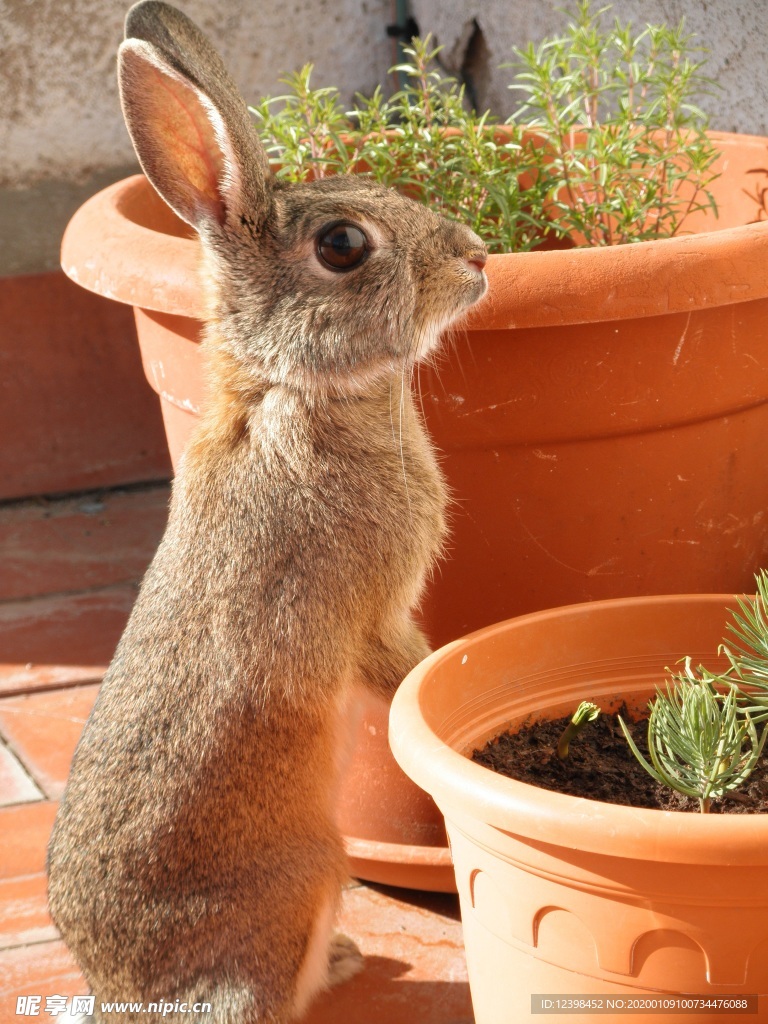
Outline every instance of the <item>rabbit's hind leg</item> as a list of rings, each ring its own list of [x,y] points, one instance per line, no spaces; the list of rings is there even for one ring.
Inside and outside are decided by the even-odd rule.
[[[363,957],[354,942],[346,936],[332,932],[340,898],[335,890],[332,895],[328,895],[316,919],[305,957],[297,979],[292,1010],[292,1019],[301,1018],[312,1000],[319,992],[349,979],[363,968]]]
[[[346,981],[361,971],[364,965],[364,959],[362,954],[354,941],[343,933],[335,933],[331,938],[328,962],[328,986],[332,987]]]

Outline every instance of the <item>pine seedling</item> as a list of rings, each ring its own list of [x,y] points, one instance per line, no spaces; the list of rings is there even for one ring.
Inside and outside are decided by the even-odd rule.
[[[716,676],[701,668],[693,670],[690,659],[686,659],[684,671],[673,678],[664,691],[659,689],[651,702],[647,729],[650,763],[639,750],[623,720],[619,718],[620,725],[634,755],[654,779],[680,793],[698,799],[702,813],[710,812],[712,801],[739,787],[752,772],[762,751],[766,736],[765,727],[759,737],[751,714],[741,706],[741,697],[737,688],[730,684],[730,671],[724,676]]]
[[[586,701],[582,701],[558,740],[557,750],[558,757],[563,761],[568,757],[570,745],[574,738],[581,733],[588,723],[597,719],[601,713],[599,707],[593,703]]]
[[[760,722],[768,719],[768,574],[764,569],[756,577],[756,593],[754,599],[737,598],[739,610],[731,612],[731,622],[726,626],[729,634],[727,645],[723,645],[722,650],[731,661],[731,675],[736,678],[733,683],[740,691],[743,702],[755,722]]]

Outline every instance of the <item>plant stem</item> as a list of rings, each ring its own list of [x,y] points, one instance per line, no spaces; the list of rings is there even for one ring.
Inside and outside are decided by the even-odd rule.
[[[558,757],[562,760],[568,759],[570,743],[585,727],[588,723],[595,720],[601,714],[598,706],[590,702],[584,701],[579,706],[561,735],[558,742],[557,751]]]

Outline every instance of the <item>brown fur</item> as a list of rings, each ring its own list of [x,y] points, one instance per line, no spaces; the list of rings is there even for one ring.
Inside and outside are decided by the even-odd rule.
[[[245,108],[211,47],[183,15],[163,3],[147,0],[130,11],[121,53],[121,87],[127,122],[145,169],[158,190],[200,233],[212,286],[207,339],[209,401],[174,482],[168,526],[78,746],[48,851],[51,913],[98,997],[96,1019],[132,1020],[131,1014],[100,1016],[99,1001],[207,1000],[214,1010],[198,1018],[212,1024],[291,1021],[319,988],[354,971],[355,950],[328,932],[346,867],[333,806],[350,703],[360,684],[387,697],[429,647],[410,615],[444,536],[445,487],[409,390],[411,367],[436,345],[439,332],[484,292],[483,246],[470,231],[367,181],[345,178],[292,187],[272,180]],[[314,242],[323,225],[340,219],[362,225],[372,243],[368,258],[352,271],[337,274],[320,265]],[[194,1015],[168,1014],[164,1021],[196,1021]],[[174,86],[158,93],[158,78]]]

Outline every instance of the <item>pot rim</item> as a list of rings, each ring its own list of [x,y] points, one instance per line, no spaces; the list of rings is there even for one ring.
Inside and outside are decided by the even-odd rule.
[[[463,325],[468,331],[542,327],[619,320],[692,311],[768,297],[768,225],[767,221],[670,238],[618,246],[490,255],[486,268],[490,288],[485,299],[468,314]],[[63,237],[61,259],[64,272],[77,283],[108,298],[155,311],[203,318],[204,308],[198,274],[201,255],[197,238],[169,235],[126,217],[125,208],[152,187],[143,175],[135,175],[111,185],[91,198],[73,215]],[[762,150],[768,147],[768,138],[731,133],[711,132],[723,149],[747,146]]]
[[[426,721],[423,706],[423,683],[447,662],[480,647],[512,629],[522,629],[533,620],[542,623],[561,617],[621,607],[628,609],[645,605],[670,605],[684,601],[699,605],[734,604],[733,594],[686,594],[611,599],[542,610],[494,624],[453,642],[434,652],[409,673],[396,693],[391,710],[389,740],[396,759],[409,776],[431,794],[448,820],[461,822],[475,819],[533,842],[597,853],[646,860],[718,865],[764,865],[768,848],[768,814],[740,815],[706,815],[630,807],[570,796],[507,778],[473,762],[442,740]]]

